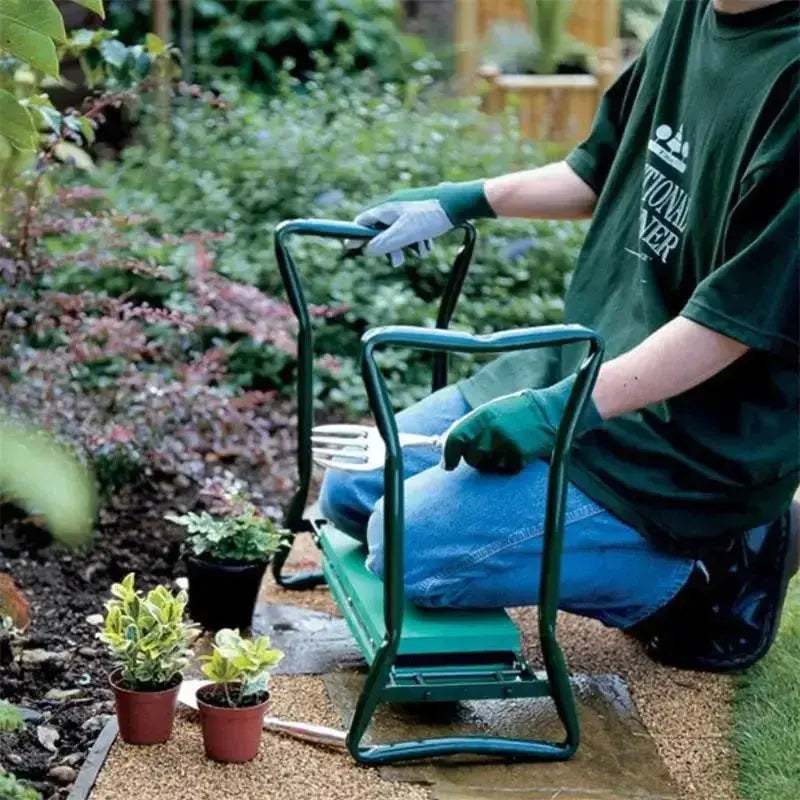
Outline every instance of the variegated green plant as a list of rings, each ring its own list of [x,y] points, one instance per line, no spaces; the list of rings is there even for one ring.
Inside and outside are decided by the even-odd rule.
[[[270,670],[278,664],[283,657],[283,650],[272,649],[269,637],[263,636],[250,640],[242,637],[237,629],[221,629],[216,634],[211,655],[203,656],[203,673],[210,679],[221,686],[226,705],[230,707],[238,707],[249,704],[254,697],[267,692]]]
[[[187,647],[195,635],[196,627],[184,621],[184,613],[188,598],[184,591],[174,594],[163,586],[158,586],[145,594],[135,589],[135,575],[131,573],[111,588],[112,599],[105,604],[106,611],[104,629],[98,636],[110,649],[122,670],[122,682],[125,688],[136,690],[152,690],[170,685],[183,671],[188,663],[191,652]]]

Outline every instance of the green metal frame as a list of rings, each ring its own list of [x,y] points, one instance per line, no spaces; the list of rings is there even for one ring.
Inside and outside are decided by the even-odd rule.
[[[345,240],[366,240],[375,236],[378,231],[346,222],[317,219],[297,219],[283,222],[276,227],[274,239],[275,256],[291,307],[298,321],[297,347],[298,383],[297,409],[298,425],[297,455],[299,478],[298,486],[285,514],[284,525],[291,532],[311,531],[310,521],[304,519],[311,477],[311,430],[313,423],[312,371],[313,367],[313,334],[309,312],[296,267],[287,246],[287,240],[290,235],[302,235]],[[464,240],[457,253],[440,302],[437,317],[437,328],[447,329],[464,282],[474,249],[476,234],[474,227],[468,224],[463,227]],[[277,583],[284,588],[302,590],[311,588],[326,582],[323,573],[318,571],[305,571],[292,575],[283,575],[283,568],[293,544],[290,536],[272,559],[272,574]],[[434,392],[447,384],[447,353],[439,352],[434,355],[432,387]]]
[[[370,330],[363,337],[362,372],[372,412],[387,448],[384,476],[384,555],[383,616],[385,634],[379,643],[369,639],[347,587],[342,585],[334,570],[327,570],[332,592],[370,665],[347,738],[348,751],[361,763],[375,764],[461,753],[502,756],[535,760],[565,760],[575,753],[579,743],[579,724],[567,668],[555,634],[566,494],[568,452],[581,409],[590,397],[602,359],[604,345],[598,334],[579,325],[557,325],[506,331],[484,336],[446,330],[476,241],[473,227],[465,225],[465,244],[460,250],[440,309],[439,330],[396,325]],[[556,435],[548,483],[538,622],[546,679],[537,678],[518,651],[510,662],[436,666],[399,665],[405,609],[403,550],[403,457],[390,398],[374,357],[377,347],[396,346],[432,351],[435,361],[434,389],[446,383],[446,359],[449,352],[489,354],[587,342],[588,353],[576,372],[576,382]],[[501,697],[552,696],[566,733],[562,742],[483,736],[458,736],[364,746],[360,743],[379,702]],[[310,436],[313,412],[311,391],[312,341],[309,315],[298,276],[285,242],[290,233],[345,239],[368,239],[376,232],[348,223],[324,220],[295,220],[280,224],[275,235],[276,256],[290,303],[299,321],[298,356],[298,448],[299,486],[289,506],[285,522],[290,531],[313,530],[322,541],[326,558],[335,559],[335,550],[326,550],[324,530],[318,521],[304,518],[311,473]],[[287,588],[305,588],[325,580],[318,572],[285,577],[280,574],[290,548],[290,542],[273,563],[273,575]]]

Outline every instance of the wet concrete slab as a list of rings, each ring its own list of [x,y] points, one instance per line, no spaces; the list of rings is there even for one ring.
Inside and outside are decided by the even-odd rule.
[[[508,763],[464,758],[382,767],[379,772],[387,779],[429,784],[435,800],[663,800],[678,800],[680,796],[658,754],[654,742],[639,719],[624,680],[614,675],[576,676],[572,682],[578,699],[582,738],[580,749],[573,759],[565,763]],[[252,628],[253,634],[266,634],[286,655],[275,673],[291,675],[322,675],[329,696],[346,729],[364,681],[364,661],[343,619],[302,607],[265,603],[257,605]],[[365,743],[482,732],[513,737],[562,739],[563,733],[550,698],[400,706],[380,705]]]
[[[343,668],[364,666],[364,660],[356,645],[344,619],[322,612],[296,606],[261,603],[256,606],[251,629],[254,635],[269,635],[273,646],[285,651],[284,658],[275,670],[275,674],[308,675],[321,675]]]
[[[578,753],[567,763],[512,763],[465,758],[380,767],[381,774],[387,779],[427,783],[436,800],[543,800],[550,797],[560,800],[679,800],[680,795],[659,756],[654,743],[638,717],[623,679],[612,675],[576,676],[573,683],[579,707],[582,740]],[[401,706],[380,705],[364,743],[475,733],[489,733],[503,736],[562,739],[563,733],[551,699],[545,698]],[[364,680],[364,672],[350,669],[324,675],[327,692],[344,725],[348,726]]]

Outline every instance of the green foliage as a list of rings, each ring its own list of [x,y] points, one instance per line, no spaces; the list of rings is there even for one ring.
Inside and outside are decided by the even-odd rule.
[[[484,48],[485,57],[504,73],[541,74],[553,74],[559,72],[591,72],[594,62],[594,52],[591,47],[568,33],[566,27],[572,8],[572,0],[524,0],[528,17],[528,27],[505,21],[497,22],[490,27]]]
[[[0,50],[55,78],[59,78],[59,65],[55,43],[65,41],[66,35],[62,17],[53,0],[0,0]]]
[[[99,492],[104,497],[109,497],[126,485],[133,484],[144,473],[144,465],[142,455],[133,443],[125,443],[110,442],[99,444],[91,453],[91,466]]]
[[[559,57],[563,49],[567,33],[566,26],[573,5],[572,0],[525,0],[525,5],[531,27],[535,32],[539,43],[540,55],[540,72],[547,74],[554,73],[559,61]]]
[[[745,800],[796,800],[800,787],[800,684],[796,678],[800,669],[800,578],[795,577],[789,585],[783,611],[780,631],[773,646],[764,658],[738,678],[734,697],[732,739],[738,753],[740,795]]]
[[[92,30],[86,29],[75,31],[62,49],[62,57],[77,58],[89,88],[102,85],[107,92],[137,86],[146,79],[171,80],[180,77],[180,54],[178,50],[166,44],[156,34],[148,33],[142,43],[126,45],[117,36],[117,31],[99,28]]]
[[[146,140],[125,150],[121,164],[108,165],[98,176],[120,209],[157,218],[170,234],[202,229],[226,235],[212,244],[220,272],[234,279],[254,283],[277,298],[285,297],[272,252],[272,233],[279,220],[301,216],[352,219],[365,204],[398,188],[499,174],[543,163],[538,147],[522,139],[513,116],[486,118],[473,103],[436,94],[424,76],[401,86],[379,86],[368,74],[352,79],[336,68],[306,84],[303,94],[290,82],[270,102],[230,88],[224,110],[194,100],[176,108],[171,146],[160,150]],[[366,404],[358,365],[361,333],[369,327],[396,322],[433,326],[439,299],[460,238],[453,234],[438,241],[433,254],[424,260],[409,258],[403,270],[392,269],[384,259],[359,258],[342,261],[338,243],[297,238],[292,246],[309,302],[341,309],[315,319],[317,352],[334,356],[318,374],[317,394],[324,403],[346,405],[363,412]],[[478,248],[453,321],[454,326],[480,332],[560,321],[564,291],[583,235],[583,225],[574,223],[495,220],[481,224]],[[243,387],[291,389],[295,376],[284,354],[272,358],[270,347],[242,338],[229,346]],[[430,372],[426,358],[399,351],[380,355],[398,407],[420,398],[429,384]],[[166,306],[187,308],[180,285],[172,281]],[[462,357],[453,361],[455,377],[471,369],[475,362]]]
[[[664,13],[668,0],[622,0],[620,11],[621,15],[621,36],[628,38],[635,38],[642,44],[646,43],[651,37]]]
[[[72,1],[86,8],[95,13],[104,19],[105,17],[105,11],[103,5],[103,0],[74,0]]]
[[[164,47],[157,54],[154,47],[139,48],[137,53],[116,41],[116,48],[110,43],[113,35],[107,32],[79,31],[71,37],[67,37],[61,13],[53,0],[0,0],[0,166],[7,166],[9,161],[17,161],[20,153],[34,152],[45,144],[44,137],[48,134],[62,135],[62,125],[89,140],[93,135],[93,128],[89,119],[74,113],[61,115],[41,90],[43,77],[60,80],[60,60],[66,55],[77,56],[85,68],[92,56],[87,53],[94,44],[100,47],[102,57],[94,60],[119,70],[124,57],[134,58],[140,72],[149,73],[155,68],[165,75],[168,64],[173,62],[174,51],[164,52]],[[80,0],[80,4],[104,17],[102,0]]]
[[[195,626],[184,622],[184,612],[188,598],[184,591],[174,594],[163,586],[158,586],[145,594],[135,589],[135,575],[131,573],[111,588],[112,599],[105,604],[106,611],[104,629],[98,636],[109,648],[122,668],[122,680],[125,687],[134,690],[158,689],[169,685],[187,666],[191,653],[187,648],[194,635]]]
[[[344,54],[353,70],[374,68],[383,80],[398,80],[408,75],[414,62],[426,54],[421,40],[403,34],[398,26],[398,5],[396,0],[296,0],[237,0],[231,3],[220,0],[196,0],[192,17],[194,48],[192,55],[202,78],[223,76],[227,79],[235,78],[252,87],[271,92],[278,86],[284,63],[289,61],[294,75],[303,80],[320,65],[320,58],[336,58]],[[149,1],[112,0],[109,6],[111,23],[126,41],[137,41],[149,28]],[[173,3],[173,30],[179,30],[180,3]]]
[[[24,723],[20,711],[14,706],[4,700],[0,700],[0,732],[15,732],[24,728]]]
[[[59,65],[55,42],[65,42],[66,36],[62,16],[52,0],[0,0],[0,56],[9,56],[53,78],[59,78]],[[6,161],[11,155],[10,148],[19,151],[32,151],[36,148],[38,137],[36,120],[19,100],[4,88],[0,92],[0,141],[5,146],[0,148],[0,156]]]
[[[25,785],[20,781],[11,773],[7,773],[0,769],[0,797],[3,800],[41,800],[41,795],[34,789]]]
[[[85,543],[91,533],[95,512],[95,498],[90,476],[76,457],[57,444],[46,433],[25,428],[0,420],[0,497],[7,496],[30,513],[41,514],[55,537],[64,543],[75,545]]]
[[[164,518],[187,529],[186,542],[195,555],[222,561],[267,561],[280,544],[283,533],[273,520],[259,514],[256,510],[252,509],[234,516],[225,517],[213,516],[206,512],[198,514],[190,513],[182,515],[169,514]]]
[[[22,198],[27,198],[32,206],[53,189],[50,177],[45,174],[44,165],[60,162],[87,171],[94,169],[93,161],[84,148],[94,143],[96,125],[105,107],[131,103],[131,94],[125,92],[147,80],[167,81],[179,75],[177,51],[150,35],[144,45],[125,46],[115,38],[115,32],[103,30],[78,30],[67,37],[61,15],[52,0],[0,0],[0,233],[10,239],[14,234],[13,222]],[[104,87],[105,95],[90,100],[84,113],[57,110],[45,90],[59,74],[59,61],[65,58],[77,60],[89,88]],[[100,2],[89,2],[86,7],[103,10]]]
[[[242,637],[236,629],[221,629],[215,636],[212,654],[202,657],[203,663],[202,672],[213,682],[222,685],[227,707],[238,707],[258,699],[267,691],[270,670],[280,662],[284,654],[281,650],[272,649],[269,637],[263,635],[251,641]],[[238,685],[239,691],[234,693],[231,684]]]

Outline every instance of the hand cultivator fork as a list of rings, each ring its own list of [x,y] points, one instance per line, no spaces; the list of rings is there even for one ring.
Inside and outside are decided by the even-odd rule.
[[[338,469],[349,471],[369,471],[383,466],[386,458],[386,447],[378,429],[364,425],[340,424],[331,424],[314,427],[311,436],[313,462],[325,468]],[[398,433],[398,442],[401,447],[427,446],[442,449],[447,434],[432,436],[418,434]]]
[[[309,219],[283,222],[275,232],[276,257],[288,298],[298,321],[298,487],[288,507],[284,523],[291,532],[310,531],[322,553],[323,571],[282,575],[292,542],[277,553],[272,566],[274,577],[283,587],[304,589],[326,582],[369,667],[347,736],[347,749],[360,763],[371,764],[464,753],[534,760],[565,760],[575,753],[579,742],[579,725],[567,668],[555,634],[566,490],[566,459],[579,414],[592,390],[602,358],[602,342],[596,333],[580,326],[562,325],[512,330],[481,337],[447,330],[472,254],[476,233],[470,224],[463,226],[464,237],[440,303],[436,329],[401,326],[378,327],[363,335],[362,374],[377,429],[360,430],[324,427],[312,431],[312,333],[309,312],[287,243],[289,237],[298,235],[367,240],[378,232],[351,223]],[[588,344],[588,355],[578,370],[575,385],[558,430],[551,460],[540,584],[539,629],[546,679],[536,674],[525,659],[519,631],[504,610],[423,609],[406,602],[403,578],[403,446],[424,444],[398,433],[387,389],[375,360],[376,349],[389,346],[422,349],[433,353],[433,390],[446,385],[448,352],[495,354],[511,350],[578,343]],[[551,696],[564,727],[564,738],[560,741],[480,735],[442,737],[368,745],[361,743],[378,704],[514,698]],[[306,509],[312,469],[312,448],[322,465],[360,469],[384,467],[384,581],[365,568],[365,546]]]

